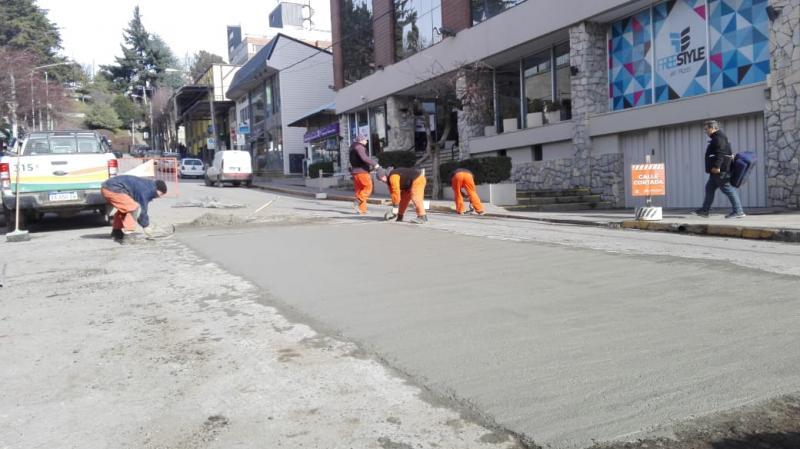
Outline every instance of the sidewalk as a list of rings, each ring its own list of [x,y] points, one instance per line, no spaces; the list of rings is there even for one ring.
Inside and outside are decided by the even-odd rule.
[[[632,209],[593,210],[566,212],[511,212],[501,207],[486,204],[487,216],[500,218],[529,220],[542,222],[623,229],[632,229],[737,238],[791,242],[800,242],[800,211],[777,208],[746,209],[748,216],[742,219],[724,219],[727,210],[712,211],[710,219],[690,215],[688,210],[665,210],[663,220],[656,222],[637,221],[633,219],[634,213]],[[284,178],[282,179],[257,179],[253,186],[257,188],[290,195],[314,198],[320,193],[324,193],[327,200],[353,202],[352,191],[337,189],[326,189],[322,190],[306,187],[302,178]],[[431,211],[439,213],[454,213],[454,205],[452,201],[438,200],[431,200]],[[383,204],[389,198],[379,195],[374,195],[369,201],[370,204]]]

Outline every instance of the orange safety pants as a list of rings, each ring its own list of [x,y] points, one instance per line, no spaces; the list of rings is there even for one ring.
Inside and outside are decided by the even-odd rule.
[[[373,190],[373,185],[371,175],[368,173],[354,173],[353,176],[355,195],[356,200],[358,204],[359,211],[362,215],[367,213],[367,202]]]
[[[414,202],[416,209],[417,216],[421,217],[426,215],[424,204],[424,195],[426,183],[426,179],[423,175],[418,177],[412,182],[411,189],[400,191],[399,185],[400,179],[399,175],[395,175],[390,180],[389,185],[393,204],[398,204],[399,199],[398,211],[399,215],[404,215],[410,201]]]
[[[130,213],[140,208],[139,204],[126,194],[122,193],[113,192],[107,189],[103,188],[100,193],[110,205],[118,210],[113,218],[112,229],[122,229],[132,231],[136,230],[136,221]]]
[[[484,212],[484,208],[478,195],[475,188],[474,178],[472,174],[468,172],[457,172],[452,179],[451,185],[454,192],[454,197],[456,206],[456,210],[459,215],[465,212],[464,201],[462,194],[462,188],[466,190],[468,196],[474,210],[479,213]]]

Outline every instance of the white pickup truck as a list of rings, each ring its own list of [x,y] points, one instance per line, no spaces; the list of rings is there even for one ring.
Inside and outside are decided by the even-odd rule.
[[[25,220],[38,220],[46,213],[56,213],[62,216],[72,215],[83,210],[92,210],[105,214],[106,203],[100,192],[101,184],[109,178],[117,174],[118,167],[116,158],[97,132],[88,130],[52,131],[31,132],[16,150],[21,151],[19,161],[19,183],[17,184],[17,156],[13,151],[0,158],[0,190],[5,223],[10,230],[14,228],[17,185],[19,186],[20,218],[20,228],[24,227]]]

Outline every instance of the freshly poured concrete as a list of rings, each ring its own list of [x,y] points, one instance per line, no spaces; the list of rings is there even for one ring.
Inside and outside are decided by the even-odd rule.
[[[317,323],[356,341],[439,394],[457,399],[493,421],[542,445],[563,448],[585,447],[596,441],[636,438],[649,430],[700,415],[800,390],[800,284],[797,277],[773,274],[723,263],[671,257],[618,255],[592,250],[460,236],[419,226],[374,223],[275,227],[186,232],[179,237],[203,254],[251,280],[284,305],[303,313]]]

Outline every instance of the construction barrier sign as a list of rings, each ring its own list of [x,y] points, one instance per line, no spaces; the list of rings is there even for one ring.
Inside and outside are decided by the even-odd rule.
[[[651,163],[649,164],[635,164],[631,166],[632,196],[636,197],[647,196],[663,196],[666,194],[665,171],[665,167],[664,163],[655,164]]]

